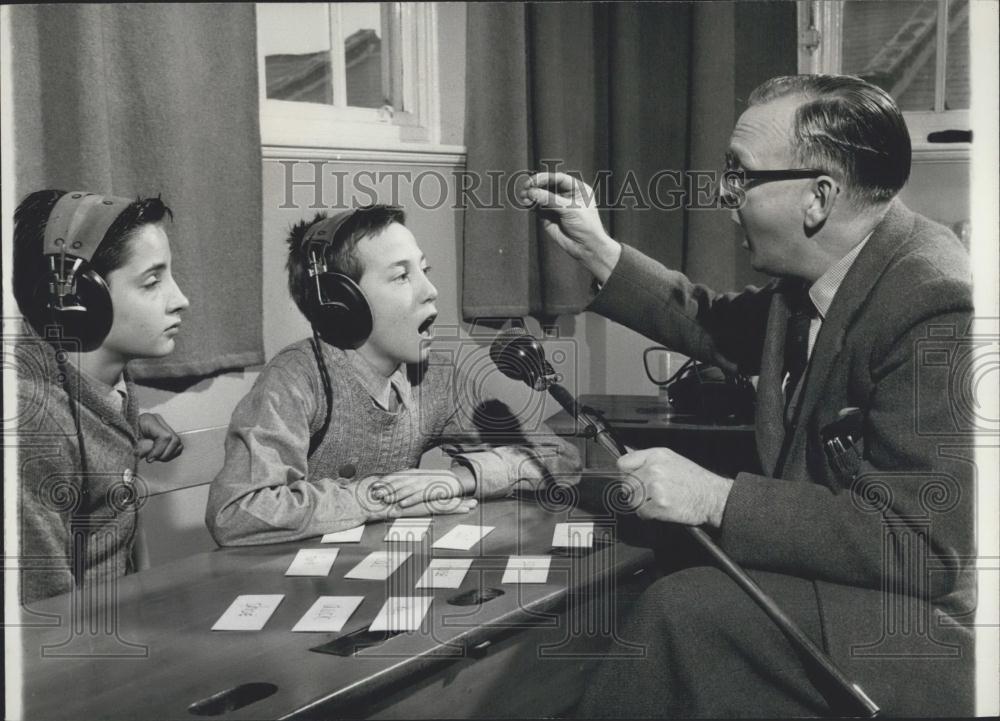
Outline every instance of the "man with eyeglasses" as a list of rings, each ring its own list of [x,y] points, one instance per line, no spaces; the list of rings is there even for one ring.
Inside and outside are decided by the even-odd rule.
[[[756,438],[762,472],[724,478],[663,447],[630,452],[618,462],[641,519],[703,526],[815,643],[889,715],[962,715],[973,713],[973,646],[969,624],[975,600],[972,435],[960,407],[971,378],[959,368],[973,310],[967,253],[951,232],[907,209],[896,197],[909,175],[912,146],[899,108],[886,92],[856,77],[816,75],[773,78],[756,89],[733,131],[720,184],[720,201],[741,228],[752,266],[774,277],[766,286],[720,295],[611,238],[603,228],[589,187],[567,175],[540,173],[530,178],[522,197],[542,215],[547,234],[594,275],[599,289],[588,308],[685,354],[735,373],[757,376]],[[606,659],[579,710],[584,716],[788,716],[838,714],[786,639],[730,578],[711,565],[684,568],[657,581],[639,598],[623,636],[648,646],[645,659]]]

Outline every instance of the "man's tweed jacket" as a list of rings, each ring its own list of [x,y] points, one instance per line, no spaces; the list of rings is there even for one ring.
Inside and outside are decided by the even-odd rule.
[[[836,660],[857,659],[860,645],[891,654],[951,653],[928,639],[940,633],[942,617],[966,614],[974,607],[974,484],[969,349],[966,338],[973,312],[968,256],[953,233],[911,211],[896,199],[857,258],[836,295],[819,332],[796,403],[794,427],[786,433],[782,387],[785,334],[791,288],[802,285],[779,279],[762,288],[720,295],[626,247],[612,275],[588,308],[681,352],[729,370],[757,376],[756,442],[764,475],[741,473],[736,475],[717,540],[744,567],[811,580],[823,618],[823,643]],[[861,409],[864,458],[856,480],[838,478],[824,451],[821,432],[845,407]],[[870,679],[869,695],[891,697],[900,683],[911,688],[924,669],[943,680],[941,664],[883,663],[858,671]],[[958,665],[971,670],[971,644],[965,642]],[[898,606],[926,619],[895,617],[890,609]]]

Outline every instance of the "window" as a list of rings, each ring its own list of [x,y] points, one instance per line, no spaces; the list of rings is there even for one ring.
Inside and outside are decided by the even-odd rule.
[[[262,141],[264,145],[342,148],[398,148],[438,143],[439,137],[437,114],[437,78],[434,3],[261,3],[257,3],[258,57]]]
[[[821,72],[844,73],[863,77],[888,91],[904,111],[916,154],[950,147],[931,141],[942,136],[930,136],[941,131],[965,131],[969,129],[970,79],[969,0],[902,0],[895,2],[869,2],[865,0],[799,2],[799,70],[804,73]],[[960,134],[950,134],[952,139],[968,139]],[[958,146],[967,154],[969,145],[963,143]]]

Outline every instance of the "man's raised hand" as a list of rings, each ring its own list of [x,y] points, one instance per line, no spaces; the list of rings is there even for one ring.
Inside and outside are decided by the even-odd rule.
[[[540,172],[529,177],[520,194],[523,201],[532,205],[542,219],[545,233],[572,257],[580,262],[602,283],[606,282],[620,257],[621,246],[605,232],[599,214],[593,189],[585,183],[567,174]]]

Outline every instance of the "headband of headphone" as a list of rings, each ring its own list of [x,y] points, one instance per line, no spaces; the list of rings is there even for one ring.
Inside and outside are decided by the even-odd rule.
[[[71,255],[86,261],[90,261],[111,225],[133,201],[125,198],[104,196],[85,192],[76,191],[65,194],[58,200],[48,218],[44,237],[43,254],[48,255]]]
[[[324,341],[340,348],[357,348],[365,342],[371,333],[373,325],[373,318],[369,304],[363,292],[356,282],[344,274],[328,268],[327,261],[328,250],[343,225],[354,216],[355,211],[345,211],[318,221],[308,228],[302,242],[302,249],[307,255],[309,276],[313,281],[308,290],[308,302],[310,306],[313,328]]]
[[[109,288],[104,278],[92,268],[91,261],[111,225],[133,201],[125,198],[99,195],[82,191],[72,191],[59,198],[48,217],[43,240],[43,254],[47,259],[48,275],[36,290],[37,304],[60,329],[63,341],[77,341],[82,350],[92,350],[101,344],[110,330],[114,318]]]

